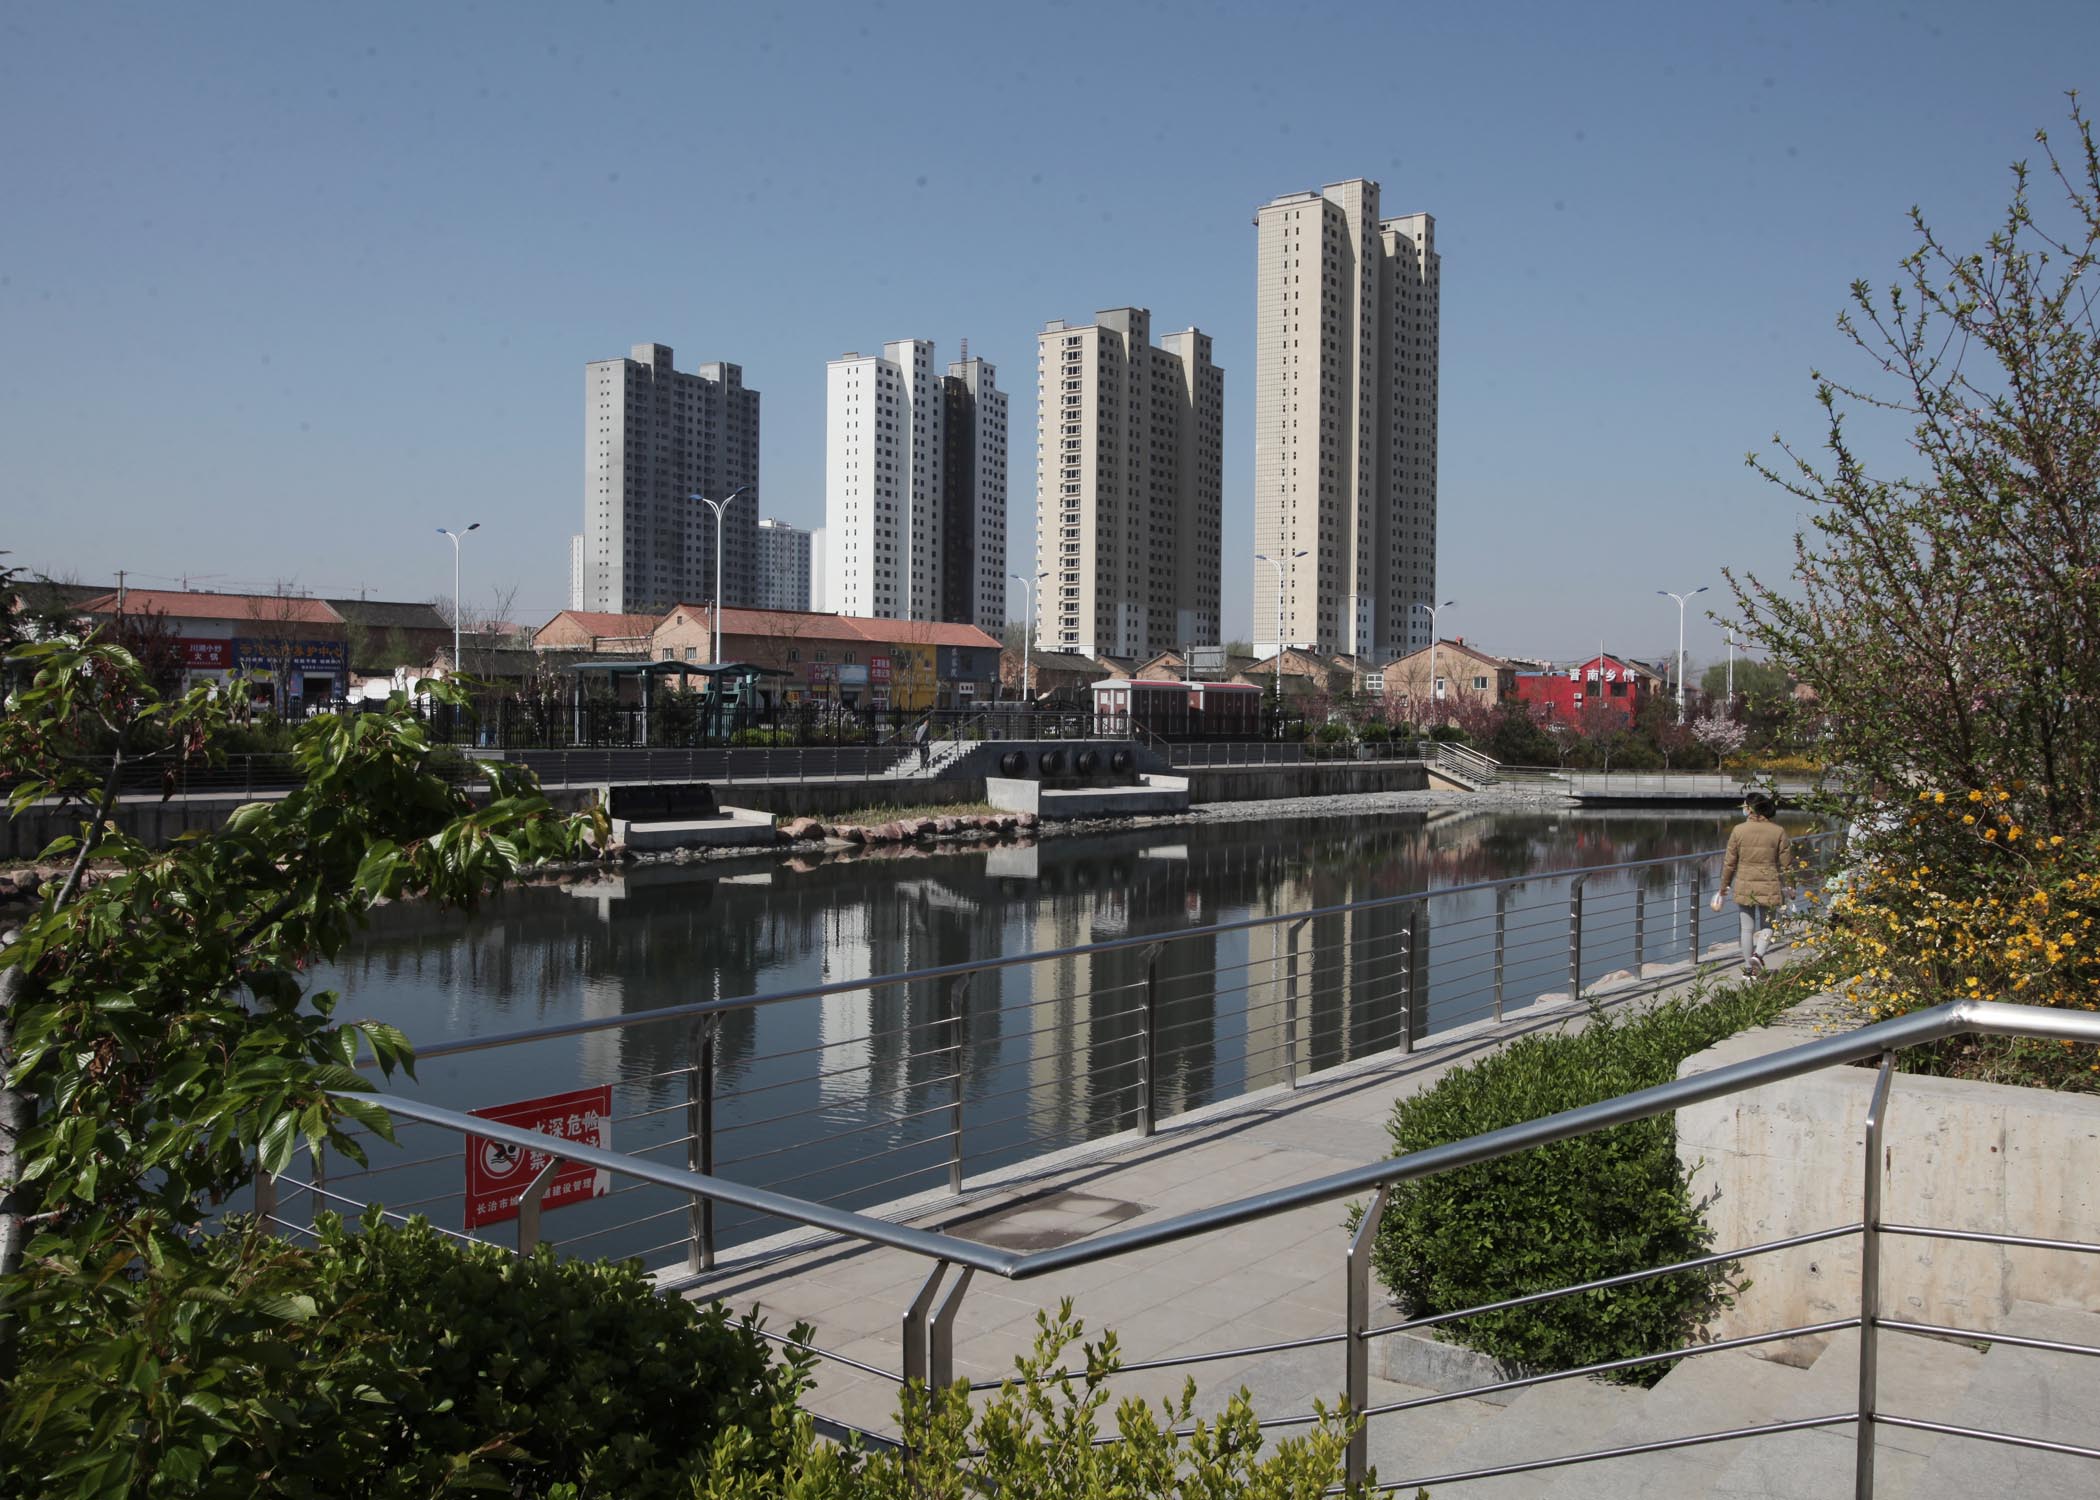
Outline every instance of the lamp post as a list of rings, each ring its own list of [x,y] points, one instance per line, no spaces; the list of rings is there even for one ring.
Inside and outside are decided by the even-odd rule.
[[[1439,617],[1441,610],[1453,607],[1456,602],[1447,600],[1440,605],[1431,605],[1415,600],[1415,607],[1423,609],[1431,615],[1432,631],[1429,668],[1430,673],[1429,696],[1434,711],[1438,702],[1436,669],[1438,640],[1440,633]]]
[[[1285,571],[1285,559],[1257,553],[1256,559],[1267,563],[1276,571],[1278,592],[1277,607],[1277,626],[1274,662],[1274,690],[1277,712],[1280,720],[1282,706],[1281,683],[1281,659],[1283,648],[1287,598],[1287,583]],[[1306,549],[1297,549],[1285,555],[1292,560],[1308,555]]]
[[[461,543],[463,535],[479,528],[479,523],[472,523],[458,532],[441,526],[435,530],[449,537],[455,553],[454,647],[451,670],[455,677],[462,674],[461,651]]]
[[[1032,704],[1032,654],[1034,642],[1033,625],[1034,585],[1023,575],[1008,572],[1007,577],[1023,585],[1027,606],[1026,623],[1023,646],[1024,677],[1023,684],[1023,704]],[[1049,574],[1045,571],[1037,574],[1034,582],[1038,584]]]
[[[1727,628],[1726,633],[1728,651],[1726,685],[1726,697],[1732,712],[1733,692],[1733,665],[1735,646],[1732,626]]]
[[[737,488],[719,502],[697,493],[689,497],[708,506],[713,512],[716,524],[715,569],[715,586],[711,609],[713,621],[712,665],[720,666],[721,660],[722,562],[724,549],[723,518],[726,507],[737,499],[751,492],[751,486],[746,485]]]
[[[1685,714],[1684,673],[1685,657],[1685,607],[1688,599],[1706,591],[1708,586],[1701,586],[1684,594],[1680,594],[1666,590],[1657,590],[1657,594],[1675,599],[1679,610],[1679,638],[1677,654],[1677,695],[1680,723],[1684,722]]]

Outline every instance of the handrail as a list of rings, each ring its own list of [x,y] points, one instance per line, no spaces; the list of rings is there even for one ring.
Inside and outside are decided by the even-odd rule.
[[[938,1231],[922,1230],[513,1127],[392,1094],[335,1090],[336,1097],[374,1103],[404,1117],[776,1216],[788,1221],[1021,1281],[1206,1234],[1292,1210],[1357,1195],[1592,1133],[1771,1083],[1966,1033],[2048,1039],[2100,1045],[2100,1015],[1982,1001],[1956,1001],[1592,1104],[1486,1133],[1076,1242],[1025,1253],[1002,1251]]]
[[[1138,949],[1157,942],[1207,938],[1309,920],[1327,919],[1429,899],[1520,887],[1531,881],[1591,876],[1658,866],[1693,863],[1723,857],[1724,848],[1608,864],[1540,872],[1369,898],[1312,909],[1132,935],[1015,955],[998,955],[831,983],[575,1020],[417,1048],[418,1061],[513,1045],[704,1016],[798,1000],[950,979],[1009,967]],[[1812,847],[1839,837],[1835,830],[1794,840],[1799,846]],[[376,1066],[376,1059],[366,1055],[357,1062],[359,1069]]]

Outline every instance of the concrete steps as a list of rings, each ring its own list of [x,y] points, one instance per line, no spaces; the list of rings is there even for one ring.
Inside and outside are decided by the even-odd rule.
[[[1941,1412],[1908,1410],[1892,1400],[1881,1403],[1891,1413],[1943,1420],[1962,1426],[2073,1444],[2088,1448],[2100,1447],[2100,1358],[1999,1344],[1989,1348],[1956,1410]],[[1910,1500],[1967,1500],[1992,1494],[2030,1499],[2100,1494],[2100,1461],[2015,1447],[1999,1443],[1941,1435],[1926,1461],[1923,1474],[1909,1492]],[[2100,1347],[2100,1314],[2018,1302],[2005,1320],[2002,1332]]]
[[[1837,1334],[1806,1369],[1745,1351],[1720,1351],[1688,1358],[1649,1391],[1579,1379],[1532,1386],[1505,1406],[1463,1398],[1372,1419],[1369,1453],[1383,1485],[1426,1479],[1435,1500],[1788,1500],[1853,1494],[1857,1446],[1852,1422],[1462,1482],[1437,1478],[1449,1473],[1850,1411],[1857,1405],[1858,1336]],[[2100,1448],[2100,1361],[2074,1354],[1997,1345],[1988,1350],[1952,1341],[1884,1332],[1880,1352],[1879,1410],[1891,1414]],[[2100,1494],[2100,1462],[1881,1424],[1877,1429],[1875,1494],[1883,1500],[1970,1500],[1997,1494],[2035,1500]],[[1263,1360],[1242,1376],[1262,1414],[1308,1412],[1314,1398],[1332,1401],[1336,1378],[1333,1351],[1324,1347]],[[2009,1333],[2100,1347],[2100,1313],[2019,1304],[2004,1328]],[[1426,1388],[1372,1379],[1373,1405],[1426,1397]]]

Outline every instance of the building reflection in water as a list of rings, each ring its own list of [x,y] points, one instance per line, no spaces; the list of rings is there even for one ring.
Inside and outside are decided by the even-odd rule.
[[[717,1159],[724,1174],[802,1194],[867,1204],[938,1183],[948,1161],[954,1090],[962,1087],[969,1172],[1128,1128],[1137,1118],[1147,983],[1156,997],[1158,1113],[1163,1117],[1365,1055],[1469,1018],[1480,1008],[1478,975],[1492,939],[1495,898],[1486,892],[1402,902],[1229,933],[1073,955],[974,974],[960,996],[954,981],[867,985],[876,976],[1369,901],[1530,872],[1541,875],[1511,897],[1512,926],[1541,924],[1566,907],[1566,884],[1549,873],[1716,847],[1727,825],[1711,815],[1393,815],[1347,820],[1199,823],[913,857],[663,865],[501,893],[471,917],[410,904],[382,911],[334,975],[346,1016],[390,1020],[421,1044],[563,1021],[632,1015],[683,1003],[847,984],[836,994],[723,1013],[717,1034]],[[471,1108],[604,1081],[619,1085],[620,1145],[680,1161],[694,1027],[678,1020],[436,1060],[423,1070],[421,1093]],[[1667,870],[1646,874],[1650,955],[1682,945],[1687,901]],[[1564,955],[1512,953],[1510,1002],[1565,985]]]

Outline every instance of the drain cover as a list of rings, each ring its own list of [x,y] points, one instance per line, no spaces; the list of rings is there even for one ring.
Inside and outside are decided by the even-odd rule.
[[[949,1226],[950,1233],[994,1247],[1026,1252],[1061,1246],[1110,1229],[1145,1212],[1145,1205],[1079,1192],[1063,1192],[1006,1205]]]

